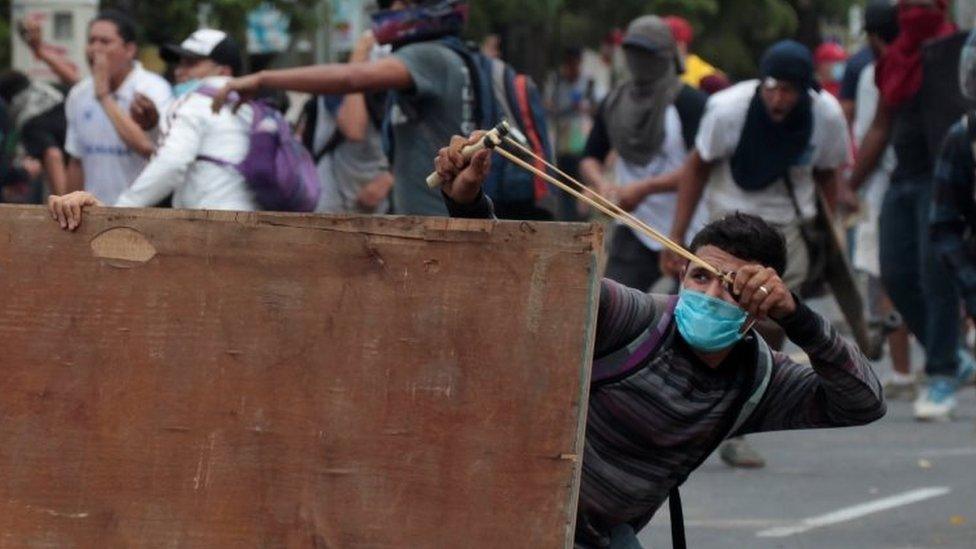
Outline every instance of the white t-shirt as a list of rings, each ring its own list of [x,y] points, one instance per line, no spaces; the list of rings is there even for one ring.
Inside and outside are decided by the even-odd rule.
[[[70,155],[79,159],[83,168],[85,189],[107,204],[115,203],[120,194],[134,181],[147,163],[147,159],[128,148],[116,131],[111,121],[96,98],[92,78],[88,77],[76,84],[69,93],[66,103],[67,128],[65,149]],[[133,68],[122,84],[113,94],[120,107],[127,113],[136,92],[146,95],[156,105],[158,113],[164,113],[172,97],[171,86],[162,77],[143,68],[139,62],[135,62]]]
[[[240,163],[247,154],[250,142],[250,130],[253,113],[249,106],[242,106],[235,115],[229,105],[216,114],[212,112],[212,97],[196,92],[190,92],[173,101],[160,122],[161,137],[156,152],[147,166],[129,188],[122,193],[114,205],[122,207],[148,207],[160,202],[172,193],[174,208],[252,211],[259,209],[256,199],[239,171],[233,166],[199,158],[204,157],[232,164]],[[211,77],[201,81],[201,86],[219,90],[225,85],[230,77]]]
[[[675,171],[682,166],[688,153],[683,135],[683,128],[680,116],[676,107],[672,105],[667,108],[665,116],[665,139],[660,149],[647,164],[642,166],[620,159],[616,162],[615,173],[617,182],[622,188],[646,179]],[[637,218],[664,235],[669,235],[677,203],[677,194],[673,192],[649,194],[632,213]],[[703,227],[705,219],[703,206],[698,206],[689,229],[689,234],[695,234]],[[634,231],[636,237],[651,250],[662,250],[661,244],[643,233]]]
[[[697,150],[706,162],[715,162],[705,193],[705,200],[709,219],[714,220],[737,211],[755,215],[775,224],[787,224],[796,221],[796,212],[784,182],[780,180],[759,191],[747,191],[738,186],[732,177],[730,161],[738,145],[750,104],[759,84],[759,80],[750,80],[713,95],[708,101],[696,141]],[[811,91],[813,116],[814,120],[811,140],[807,150],[790,172],[803,218],[810,219],[816,215],[813,169],[829,170],[842,167],[848,163],[850,141],[846,121],[838,101],[826,91],[817,92]]]

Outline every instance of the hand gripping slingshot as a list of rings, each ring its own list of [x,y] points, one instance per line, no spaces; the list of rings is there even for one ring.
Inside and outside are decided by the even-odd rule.
[[[704,268],[714,275],[720,278],[731,287],[733,279],[731,274],[721,271],[648,225],[614,203],[538,156],[530,149],[509,136],[511,129],[507,121],[503,121],[494,128],[486,133],[478,142],[465,146],[461,152],[465,159],[469,159],[477,152],[486,148],[492,149],[507,160],[563,190],[582,202],[637,231],[646,235],[681,257]],[[514,153],[502,146],[507,145],[548,168],[565,180],[560,180],[537,168]],[[427,183],[430,188],[438,188],[442,183],[441,179],[435,171],[427,179]]]

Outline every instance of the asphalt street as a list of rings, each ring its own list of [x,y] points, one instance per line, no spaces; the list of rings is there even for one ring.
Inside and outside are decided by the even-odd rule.
[[[748,439],[766,457],[767,467],[757,470],[732,470],[713,455],[681,488],[689,547],[696,549],[721,548],[976,548],[976,391],[971,385],[963,390],[954,422],[923,424],[913,421],[911,402],[889,400],[888,415],[876,424],[857,428],[761,434]],[[639,537],[646,548],[660,549],[671,547],[669,518],[666,505]],[[876,365],[879,375],[885,375],[891,367],[886,358]],[[917,369],[924,363],[916,348],[914,365]],[[816,307],[830,312],[829,304]]]

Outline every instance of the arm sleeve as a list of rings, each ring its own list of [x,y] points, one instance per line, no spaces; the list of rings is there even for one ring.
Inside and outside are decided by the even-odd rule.
[[[969,316],[976,316],[976,259],[971,246],[967,245],[966,232],[976,218],[976,206],[974,198],[974,161],[970,138],[964,125],[960,122],[950,130],[936,163],[930,221],[931,233],[936,254],[948,264],[962,293]]]
[[[406,46],[397,50],[394,54],[406,67],[411,76],[413,83],[412,93],[404,94],[409,97],[418,98],[439,97],[444,94],[447,80],[444,76],[453,68],[448,66],[444,54],[458,56],[446,48],[435,43],[419,43]]]
[[[824,128],[814,164],[814,168],[818,169],[827,170],[843,167],[849,163],[851,147],[850,140],[850,134],[847,123],[839,103],[826,92],[821,92],[818,101],[823,101],[822,108],[822,121]]]
[[[707,163],[732,155],[734,144],[731,142],[738,138],[729,139],[725,121],[723,119],[723,109],[716,103],[714,95],[706,104],[704,113],[701,119],[695,142],[695,146],[703,160]]]
[[[751,417],[740,430],[739,435],[754,432],[863,425],[881,418],[886,412],[881,385],[869,362],[855,346],[840,336],[826,320],[798,301],[798,309],[791,317],[780,322],[790,340],[799,346],[809,357],[811,365],[801,365],[782,353],[773,353],[774,363],[769,388]]]
[[[115,205],[121,207],[148,207],[159,203],[183,183],[186,171],[190,165],[197,158],[206,129],[206,121],[201,108],[208,109],[209,99],[201,95],[181,105],[161,146],[148,164],[131,186],[119,198]]]
[[[594,118],[594,123],[587,139],[584,151],[584,156],[594,158],[603,162],[611,151],[611,145],[605,121],[604,108],[602,104],[596,116]]]
[[[448,211],[449,217],[479,219],[495,219],[493,204],[490,198],[480,190],[478,197],[470,204],[463,204],[456,202],[442,192],[441,194]]]

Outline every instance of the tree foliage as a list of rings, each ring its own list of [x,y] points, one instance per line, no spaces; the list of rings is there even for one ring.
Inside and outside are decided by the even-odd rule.
[[[226,31],[244,43],[246,28],[246,17],[249,12],[265,2],[265,0],[167,0],[163,2],[154,2],[142,0],[102,0],[102,7],[113,7],[131,13],[140,25],[143,42],[162,44],[181,40],[198,27],[199,23],[198,17],[201,7],[205,5],[209,11],[208,16],[211,25]],[[300,32],[316,24],[315,20],[307,16],[318,2],[314,0],[277,0],[270,3],[283,12],[291,16],[292,31]]]
[[[612,28],[625,28],[629,21],[643,14],[679,14],[689,19],[695,28],[697,39],[694,49],[734,76],[748,76],[756,70],[756,60],[763,49],[778,38],[797,36],[812,46],[818,39],[821,22],[842,20],[851,5],[860,4],[864,0],[599,0],[469,0],[472,14],[469,31],[470,37],[479,38],[490,32],[502,33],[508,58],[522,69],[538,74],[554,63],[562,47],[568,45],[597,46]],[[143,42],[158,44],[180,40],[197,27],[199,6],[209,4],[211,23],[243,40],[247,13],[264,0],[101,0],[102,7],[114,7],[132,14],[139,24]],[[275,0],[270,3],[291,16],[293,31],[311,30],[324,22],[310,16],[319,0]],[[9,16],[0,19],[0,65],[9,67],[10,27]],[[10,14],[10,0],[0,0],[0,12]]]
[[[526,3],[520,0],[485,0],[473,2],[471,34],[478,37],[488,31],[519,35],[518,29],[529,28],[535,47],[527,53],[523,47],[507,47],[506,52],[514,63],[533,62],[524,58],[533,56],[543,43],[549,54],[548,65],[552,63],[561,47],[569,45],[597,46],[612,28],[625,28],[632,19],[644,14],[676,14],[687,18],[694,26],[697,38],[693,49],[731,74],[738,76],[747,76],[755,73],[757,60],[763,49],[775,41],[787,37],[795,37],[812,46],[821,40],[819,30],[822,22],[843,21],[851,5],[861,5],[862,0],[619,0],[596,2],[589,0],[544,0]]]

